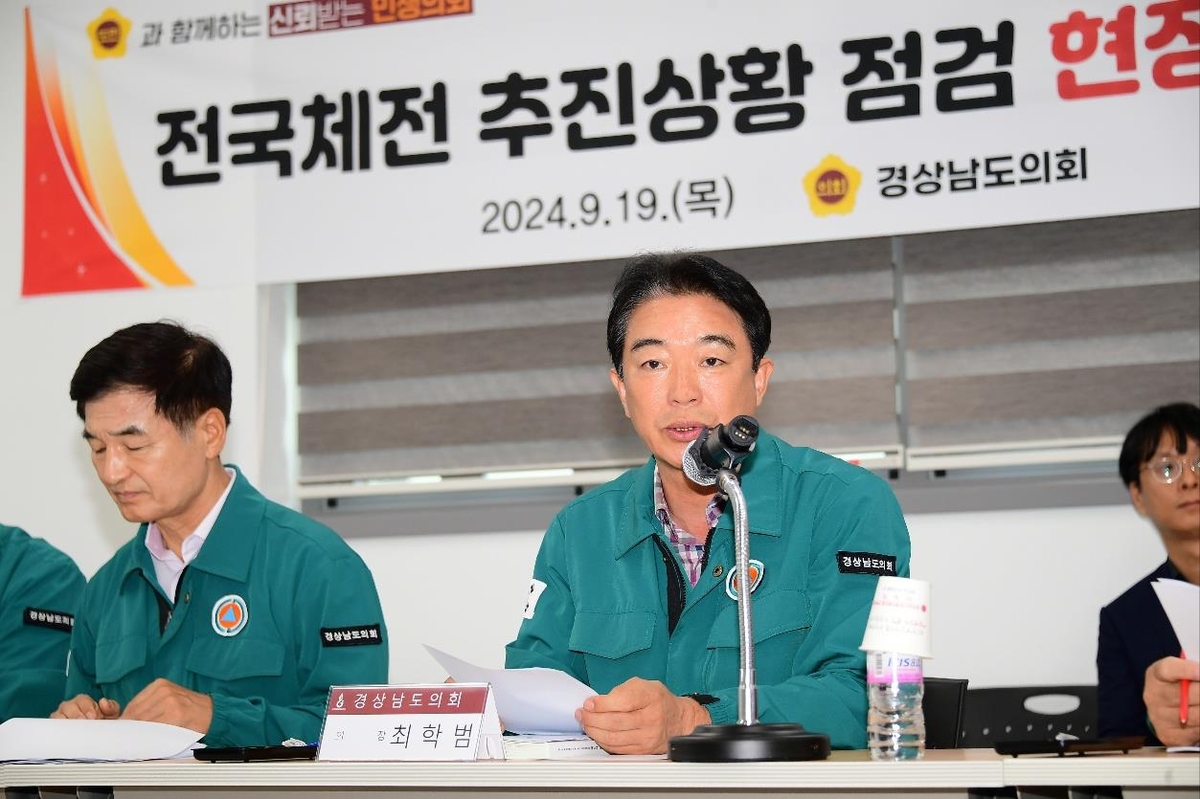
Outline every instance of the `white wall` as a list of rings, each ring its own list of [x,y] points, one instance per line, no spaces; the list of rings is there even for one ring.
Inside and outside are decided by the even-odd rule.
[[[21,526],[63,548],[89,576],[131,532],[94,479],[67,390],[72,371],[85,350],[111,331],[135,322],[168,317],[210,332],[229,354],[235,370],[234,422],[225,459],[238,463],[269,492],[286,501],[285,435],[260,435],[266,422],[280,419],[276,406],[262,407],[284,393],[276,382],[285,370],[259,345],[285,324],[252,287],[125,292],[20,300],[22,241],[23,108],[24,42],[20,3],[0,0],[0,174],[13,177],[0,183],[0,418],[6,423],[0,460],[0,521]],[[912,516],[913,575],[933,582],[936,659],[929,664],[929,673],[970,677],[975,685],[1093,682],[1097,609],[1162,560],[1162,550],[1153,531],[1124,506],[1118,507]],[[392,632],[393,681],[436,680],[443,675],[418,646],[428,642],[486,666],[502,664],[502,648],[516,630],[540,532],[446,536],[435,530],[416,530],[394,538],[351,540],[375,572]]]
[[[970,678],[973,687],[1048,684],[1091,684],[1096,682],[1095,656],[1099,609],[1165,560],[1165,552],[1155,531],[1128,506],[1009,511],[1000,513],[953,513],[914,515],[908,518],[913,549],[912,576],[931,581],[935,657],[927,664],[927,674]]]

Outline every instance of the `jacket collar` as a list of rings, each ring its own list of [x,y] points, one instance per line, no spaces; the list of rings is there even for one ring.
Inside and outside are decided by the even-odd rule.
[[[758,440],[754,453],[742,463],[741,482],[746,501],[751,533],[776,537],[781,536],[782,462],[780,449],[782,441],[764,432]],[[627,510],[615,537],[614,558],[620,558],[644,540],[662,532],[662,526],[654,513],[653,490],[654,459],[652,455],[645,464],[633,471],[626,495]],[[717,530],[733,530],[732,503],[728,503],[716,526]]]
[[[256,543],[261,520],[266,510],[266,498],[254,488],[236,465],[226,464],[236,472],[233,487],[202,548],[187,568],[245,583],[251,558]],[[148,524],[142,524],[132,542],[123,548],[125,554],[122,570],[124,578],[137,571],[143,572],[153,585],[157,585],[154,569],[150,554],[145,545]]]

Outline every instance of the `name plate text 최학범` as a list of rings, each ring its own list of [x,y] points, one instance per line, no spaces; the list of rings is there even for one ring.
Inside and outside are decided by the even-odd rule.
[[[462,761],[503,758],[502,733],[494,700],[489,684],[467,683],[373,686],[331,686],[317,759],[324,761]]]

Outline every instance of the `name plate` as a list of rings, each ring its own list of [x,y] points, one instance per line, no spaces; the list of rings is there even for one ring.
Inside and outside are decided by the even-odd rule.
[[[318,759],[324,761],[468,761],[480,759],[503,759],[502,731],[490,685],[483,683],[451,683],[378,686],[331,686],[318,752]]]

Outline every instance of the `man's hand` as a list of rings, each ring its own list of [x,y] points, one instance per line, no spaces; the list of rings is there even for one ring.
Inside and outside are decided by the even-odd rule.
[[[50,714],[50,718],[81,719],[117,719],[120,715],[120,705],[112,699],[102,698],[98,702],[85,694],[78,694],[74,698],[63,701],[59,706],[57,710]]]
[[[163,678],[158,678],[136,695],[126,707],[120,718],[160,722],[193,730],[207,734],[212,721],[213,703],[211,696],[189,690]]]
[[[1143,697],[1149,719],[1158,738],[1167,746],[1200,745],[1200,662],[1189,661],[1174,657],[1167,657],[1155,662],[1146,670]],[[1181,680],[1190,680],[1187,698],[1187,725],[1181,725],[1180,695]]]
[[[692,699],[673,695],[661,682],[644,680],[635,677],[616,687],[607,695],[588,698],[576,713],[576,717],[586,733],[607,751],[616,754],[661,754],[666,752],[668,740],[673,736],[691,733],[698,725],[711,723],[711,718],[707,710]]]

